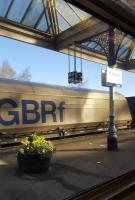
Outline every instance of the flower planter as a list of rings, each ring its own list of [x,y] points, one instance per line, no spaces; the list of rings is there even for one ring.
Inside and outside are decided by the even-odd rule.
[[[29,173],[38,173],[46,171],[49,167],[51,159],[53,153],[55,148],[51,142],[46,140],[40,136],[39,136],[35,133],[25,138],[21,141],[22,145],[18,148],[17,156],[17,160],[19,168],[21,171]]]
[[[38,173],[43,172],[48,170],[50,163],[51,159],[51,155],[48,157],[37,155],[39,154],[33,155],[27,155],[19,154],[17,155],[17,159],[18,165],[20,170],[27,173]]]

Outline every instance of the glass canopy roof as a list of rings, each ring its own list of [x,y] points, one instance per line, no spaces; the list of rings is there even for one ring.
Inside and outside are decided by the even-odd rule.
[[[122,32],[116,29],[115,30],[115,52],[117,56],[117,60],[122,62],[128,60],[126,59],[130,60],[135,59],[135,48],[134,46],[134,50],[130,48],[134,45],[134,38],[129,35]],[[97,37],[92,37],[80,43],[83,47],[93,51],[96,53],[99,53],[104,55],[107,56],[106,48],[107,48],[106,46],[108,42],[108,31],[105,32],[101,34],[96,36]],[[131,54],[131,49],[132,51],[132,53]]]
[[[62,0],[0,0],[0,35],[6,36],[15,39],[37,45],[54,50],[63,52],[68,54],[70,45],[72,52],[73,56],[74,47],[75,43],[80,45],[76,48],[78,52],[76,55],[79,57],[81,54],[84,59],[92,60],[100,63],[107,64],[107,57],[108,33],[109,25],[102,21],[83,11],[71,4],[66,1]],[[135,69],[135,39],[129,35],[117,29],[116,29],[115,33],[116,37],[115,44],[115,51],[117,58],[118,63],[126,63],[130,61],[134,61],[131,63],[134,69]],[[122,0],[119,2],[124,2],[129,9],[133,11],[135,10],[135,3],[131,0]]]
[[[6,19],[20,24],[26,26],[51,34],[56,34],[53,29],[54,25],[58,31],[59,32],[63,31],[80,22],[89,17],[90,15],[84,12],[70,4],[65,2],[62,0],[11,0],[0,0],[0,17],[2,17]]]

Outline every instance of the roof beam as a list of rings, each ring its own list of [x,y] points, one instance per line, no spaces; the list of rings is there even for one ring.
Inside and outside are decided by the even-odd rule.
[[[82,58],[93,62],[107,65],[107,59],[105,55],[97,53],[96,51],[91,51],[86,48],[82,48],[81,46],[79,47],[80,46],[76,46],[76,55],[78,58]],[[60,52],[67,54],[71,53],[69,54],[73,56],[74,56],[74,46],[71,46],[69,51],[67,48],[65,49],[60,50]],[[83,49],[83,54],[82,52]]]
[[[98,34],[107,30],[108,29],[108,25],[103,22],[102,22],[94,17],[91,16],[91,17],[87,19],[72,27],[58,35],[56,42],[56,48],[57,50],[61,50],[67,48],[69,48],[67,47],[75,42],[79,42],[86,39]]]
[[[56,35],[59,33],[58,24],[57,16],[56,11],[55,1],[53,0],[47,0],[46,2],[46,6],[48,10],[48,13],[50,17],[50,20],[52,28],[53,34]]]
[[[117,64],[117,67],[124,70],[130,71],[134,71],[135,73],[135,59],[133,60],[128,61],[121,63]]]
[[[22,25],[12,22],[1,17],[0,18],[0,36],[4,36],[13,39],[28,43],[42,47],[55,50],[54,49],[53,37],[50,35],[34,29],[26,27]]]
[[[97,0],[99,1],[91,0],[73,0],[75,1],[69,0],[64,0],[68,2],[69,2],[93,15],[114,26],[135,37],[135,12],[132,11],[134,10],[129,9],[129,8],[124,1],[120,0],[116,1],[112,0]]]

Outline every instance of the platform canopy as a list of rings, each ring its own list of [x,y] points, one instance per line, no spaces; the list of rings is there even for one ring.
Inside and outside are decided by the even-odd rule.
[[[126,70],[135,71],[135,1],[131,0],[97,0],[99,1],[91,0],[73,0],[75,1],[67,0],[0,0],[0,35],[32,44],[64,53],[74,54],[74,49],[76,49],[76,54],[79,58],[81,56],[85,59],[104,64],[107,64],[108,54],[108,34],[109,26],[112,25],[115,27],[115,54],[117,57],[117,67]]]

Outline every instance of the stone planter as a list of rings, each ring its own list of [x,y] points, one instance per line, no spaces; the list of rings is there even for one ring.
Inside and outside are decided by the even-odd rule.
[[[37,154],[35,155],[28,155],[18,154],[17,157],[18,166],[21,171],[28,173],[39,173],[47,171],[49,167],[52,155],[51,157],[51,155],[48,157],[44,157]]]

